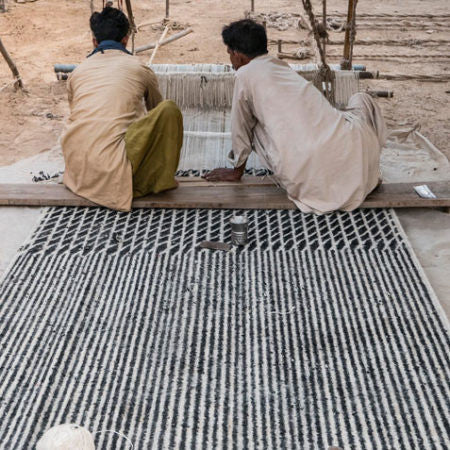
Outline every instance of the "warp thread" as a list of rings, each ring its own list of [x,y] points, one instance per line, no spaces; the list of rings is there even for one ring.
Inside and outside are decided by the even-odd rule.
[[[121,437],[126,440],[129,445],[128,449],[131,450],[135,449],[134,448],[134,446],[131,440],[125,435],[117,431],[113,430],[101,430],[93,433],[94,435],[96,434],[109,433],[107,432],[115,434]]]
[[[182,67],[175,66],[175,71],[173,65],[159,65],[155,67],[160,90],[164,98],[173,100],[184,110],[191,108],[196,108],[206,111],[214,109],[222,110],[231,108],[235,77],[229,66],[215,65],[199,65],[199,71],[194,70],[196,65],[186,65]],[[332,85],[324,86],[334,91],[333,103],[339,108],[344,107],[352,95],[359,91],[359,79],[357,73],[350,71],[336,71],[320,68],[315,64],[308,64],[304,65],[292,65],[293,69],[297,71],[307,79],[313,82],[320,91],[324,91],[323,83],[327,82]],[[322,74],[324,70],[328,72]]]
[[[181,109],[188,108],[200,108],[203,110],[211,108],[226,108],[231,106],[234,84],[234,73],[212,73],[206,74],[191,72],[186,72],[182,73],[157,73],[159,88],[164,98],[173,100],[179,105]]]

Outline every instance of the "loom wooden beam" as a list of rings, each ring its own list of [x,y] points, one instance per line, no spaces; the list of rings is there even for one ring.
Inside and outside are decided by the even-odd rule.
[[[324,35],[322,39],[323,50],[325,55],[326,55],[326,44],[328,39],[328,35],[326,31],[327,29],[327,7],[326,0],[322,0],[322,24],[324,32]],[[281,52],[281,49],[278,51]]]
[[[269,178],[253,177],[246,177],[243,182],[227,183],[211,183],[199,178],[193,178],[181,181],[178,189],[144,197],[134,200],[132,208],[174,208],[261,209],[295,209],[295,205],[288,199],[284,190],[276,186]],[[403,208],[407,207],[436,208],[450,208],[450,182],[427,182],[383,184],[367,197],[361,208]],[[97,206],[92,202],[74,194],[62,185],[54,184],[0,184],[0,206]],[[436,196],[436,199],[423,199],[416,194],[413,187],[420,184],[427,184]]]
[[[0,52],[3,56],[16,80],[16,84],[19,88],[23,89],[23,82],[21,78],[18,70],[15,64],[0,39]]]
[[[181,38],[193,32],[193,28],[189,28],[173,35],[168,38],[163,40],[159,43],[159,47],[161,47]],[[157,43],[153,43],[136,48],[135,53],[139,53],[152,49],[154,49],[158,43],[156,42]]]
[[[351,68],[352,62],[351,60],[352,52],[351,34],[352,30],[351,24],[355,21],[354,13],[355,14],[357,0],[349,0],[348,4],[347,23],[345,33],[344,46],[343,61],[341,65],[341,70],[348,70]]]

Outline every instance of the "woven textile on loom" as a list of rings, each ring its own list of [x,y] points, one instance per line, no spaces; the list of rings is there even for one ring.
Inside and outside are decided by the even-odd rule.
[[[201,64],[189,64],[183,65],[161,64],[163,65],[151,65],[158,77],[159,86],[164,98],[174,100],[182,110],[184,119],[185,134],[178,175],[197,175],[201,172],[222,166],[230,166],[227,160],[227,155],[231,147],[230,119],[234,82],[234,73],[229,65]],[[345,106],[352,95],[359,91],[359,82],[358,73],[336,70],[336,104],[341,107]],[[248,162],[250,173],[263,174],[267,172],[266,168],[256,155],[252,153]],[[291,67],[309,80],[313,79],[317,66],[313,64],[293,65]]]

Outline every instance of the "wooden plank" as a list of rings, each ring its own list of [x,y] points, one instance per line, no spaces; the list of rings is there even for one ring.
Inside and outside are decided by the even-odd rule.
[[[211,183],[201,179],[181,181],[178,189],[148,196],[134,200],[133,208],[218,208],[241,209],[295,209],[295,205],[288,199],[284,190],[275,185],[268,179],[260,184],[252,178],[246,178],[244,183]],[[361,207],[366,208],[374,208],[433,207],[450,207],[450,182],[422,182],[414,183],[383,184],[367,197]],[[0,205],[8,206],[97,206],[93,203],[74,194],[62,185],[52,184],[0,184]],[[412,187],[421,184],[427,184],[437,197],[436,199],[423,199],[416,194]]]
[[[429,182],[423,181],[424,182],[382,184],[366,198],[361,207],[366,208],[386,208],[390,207],[394,208],[415,207],[443,207],[450,206],[450,181]],[[428,185],[432,192],[436,195],[437,199],[426,199],[419,197],[414,190],[414,186],[422,185],[424,184]]]
[[[210,182],[203,178],[199,177],[176,177],[177,181],[182,185],[197,186],[209,187],[220,186],[237,186],[246,187],[251,186],[272,185],[276,184],[271,176],[254,176],[244,175],[240,181],[230,182]]]
[[[208,187],[202,186],[190,186],[181,184],[178,189],[137,199],[133,203],[133,207],[138,208],[208,208],[231,209],[295,209],[295,205],[287,197],[284,190],[274,185],[251,186],[237,185],[224,186],[226,185]]]

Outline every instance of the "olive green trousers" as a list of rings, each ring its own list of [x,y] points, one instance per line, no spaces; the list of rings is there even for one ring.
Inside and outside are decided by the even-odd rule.
[[[175,175],[178,166],[183,139],[183,119],[180,110],[173,101],[167,100],[160,103],[145,116],[130,125],[125,135],[126,154],[132,165],[133,181],[133,197],[140,197],[152,193],[156,193],[177,187]]]

